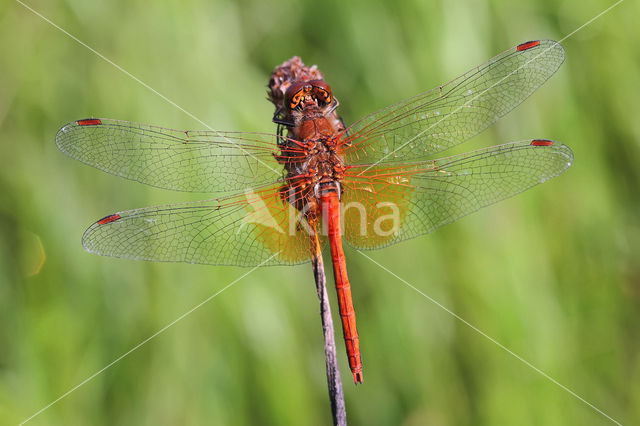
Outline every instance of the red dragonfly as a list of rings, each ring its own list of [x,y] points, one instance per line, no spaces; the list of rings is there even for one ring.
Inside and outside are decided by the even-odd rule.
[[[338,101],[316,67],[305,67],[297,57],[276,68],[270,82],[270,97],[276,106],[277,134],[209,131],[183,131],[123,121],[92,118],[72,122],[61,128],[56,137],[57,146],[68,156],[110,173],[164,189],[210,193],[220,198],[124,211],[105,216],[86,229],[82,242],[88,252],[131,259],[239,266],[290,265],[307,262],[329,243],[349,365],[356,384],[363,381],[361,356],[342,239],[356,249],[376,249],[432,232],[440,226],[557,176],[570,166],[574,156],[567,146],[544,138],[515,142],[437,159],[433,156],[477,135],[528,97],[558,69],[564,60],[564,49],[552,40],[525,42],[508,50],[450,82],[365,116],[346,128],[336,111]]]

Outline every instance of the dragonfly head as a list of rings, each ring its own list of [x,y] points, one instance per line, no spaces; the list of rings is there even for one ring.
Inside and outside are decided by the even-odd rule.
[[[322,80],[300,80],[293,83],[287,90],[285,94],[285,107],[290,111],[299,110],[303,110],[311,108],[318,108],[322,109],[333,104],[334,100],[330,86]]]

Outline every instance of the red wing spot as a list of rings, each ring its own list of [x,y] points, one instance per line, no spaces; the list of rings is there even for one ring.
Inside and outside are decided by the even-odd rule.
[[[523,43],[517,46],[517,51],[523,51],[534,47],[540,45],[540,41],[528,41],[530,42]]]
[[[77,124],[81,126],[96,125],[101,125],[102,123],[100,119],[85,119],[83,120],[79,120],[78,119]]]
[[[540,139],[535,139],[537,140],[533,140],[530,145],[533,146],[551,146],[555,143],[554,142],[550,140]]]
[[[105,217],[97,221],[98,225],[102,225],[110,223],[115,221],[121,218],[122,217],[118,214],[113,214],[111,215],[105,216]]]

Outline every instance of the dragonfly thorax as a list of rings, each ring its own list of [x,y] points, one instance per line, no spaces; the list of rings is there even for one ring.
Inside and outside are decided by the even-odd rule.
[[[342,129],[336,129],[332,121],[321,114],[313,115],[302,118],[298,126],[291,129],[290,135],[296,142],[290,141],[287,149],[291,152],[298,152],[298,155],[283,155],[287,184],[283,189],[283,195],[286,195],[286,201],[292,204],[299,210],[312,215],[317,209],[319,193],[325,188],[340,188],[339,182],[344,178],[344,161],[338,150],[338,145],[336,141]],[[291,144],[296,145],[297,149],[293,148]]]

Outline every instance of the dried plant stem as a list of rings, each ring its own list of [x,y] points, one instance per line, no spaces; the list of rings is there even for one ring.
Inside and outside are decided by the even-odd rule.
[[[311,235],[312,253],[312,263],[315,281],[320,304],[321,317],[324,337],[327,381],[334,425],[339,426],[347,426],[346,414],[343,391],[336,354],[336,348],[334,336],[334,330],[330,307],[326,289],[326,278],[321,249],[317,234]]]

